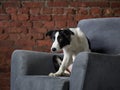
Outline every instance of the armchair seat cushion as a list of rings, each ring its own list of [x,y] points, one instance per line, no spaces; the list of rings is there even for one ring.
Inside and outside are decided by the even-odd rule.
[[[16,79],[15,83],[16,81],[15,85],[16,84],[15,86],[16,90],[64,90],[62,89],[67,90],[68,90],[69,84],[69,78],[67,77],[56,77],[42,76],[33,75],[35,76],[32,75],[30,76],[31,75],[28,75],[24,76],[20,76]]]

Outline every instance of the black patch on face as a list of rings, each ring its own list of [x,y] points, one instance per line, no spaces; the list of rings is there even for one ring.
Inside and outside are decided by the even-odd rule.
[[[70,44],[71,40],[71,35],[74,35],[74,33],[68,29],[63,29],[65,30],[56,30],[48,31],[46,34],[46,36],[50,36],[50,37],[54,43],[55,39],[55,35],[58,31],[59,33],[59,34],[57,38],[58,42],[60,46],[60,50],[61,49],[65,46]]]
[[[48,36],[52,39],[54,36],[55,38],[55,32],[56,34],[57,30],[50,30],[52,31],[48,31],[46,34],[46,36]]]
[[[69,45],[71,41],[71,35],[74,35],[74,33],[68,29],[63,30],[59,31],[59,35],[57,39],[59,43],[61,49],[65,46]]]
[[[46,36],[49,36],[54,43],[55,40],[55,36],[56,32],[60,31],[58,30],[51,30],[53,31],[48,31],[46,34]]]

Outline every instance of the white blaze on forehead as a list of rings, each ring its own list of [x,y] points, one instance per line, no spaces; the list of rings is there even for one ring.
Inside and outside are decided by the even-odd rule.
[[[56,32],[55,35],[55,40],[52,45],[51,49],[54,48],[56,48],[58,51],[60,48],[60,46],[58,40],[59,32]]]
[[[55,37],[56,40],[59,35],[59,32],[56,32]]]
[[[58,39],[57,39],[59,35],[59,32],[56,32],[55,36],[55,40],[53,44],[55,44],[55,47],[58,42]]]

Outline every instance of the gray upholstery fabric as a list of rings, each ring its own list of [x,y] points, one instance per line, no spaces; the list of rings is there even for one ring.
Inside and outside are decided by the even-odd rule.
[[[120,39],[119,41],[120,37],[120,18],[98,18],[100,19],[96,18],[98,19],[89,19],[81,20],[78,24],[78,28],[79,26],[84,33],[85,33],[89,40],[92,52],[103,53],[111,54],[115,54],[120,53]]]
[[[88,19],[82,20],[78,23],[78,27],[82,28],[81,29],[86,35],[90,43],[91,50],[92,52],[90,53],[80,53],[76,58],[75,62],[74,62],[72,71],[70,79],[70,90],[109,90],[120,90],[120,54],[119,56],[120,50],[120,18],[100,18],[98,19]],[[93,52],[95,52],[97,53],[93,53]]]
[[[49,53],[37,52],[33,51],[19,50],[14,51],[12,55],[11,70],[11,90],[70,90],[120,90],[120,54],[119,56],[120,50],[120,18],[100,18],[98,19],[88,19],[82,20],[78,23],[78,27],[82,28],[81,29],[86,35],[90,43],[91,49],[92,52],[82,52],[78,54],[73,65],[73,67],[70,78],[68,77],[48,77],[47,75],[51,72],[55,72],[55,71],[52,60],[53,54]]]
[[[78,90],[120,90],[120,55],[110,55],[106,54],[92,53],[85,52],[81,53],[77,56],[75,61],[73,65],[73,69],[70,77],[70,90],[75,90],[73,89]]]
[[[88,60],[88,53],[86,52],[82,52],[81,54],[80,52],[78,56],[77,54],[77,56],[73,65],[73,66],[70,78],[70,90],[83,90],[84,79],[85,77],[86,71]]]
[[[51,72],[55,72],[55,70],[53,64],[52,58],[53,54],[40,52],[31,51],[23,50],[18,50],[14,51],[12,55],[11,72],[11,90],[19,90],[17,89],[22,90],[22,89],[25,90],[38,90],[34,88],[35,87],[37,88],[38,87],[42,87],[40,88],[39,90],[42,90],[41,88],[47,88],[50,90],[54,90],[49,88],[44,85],[42,85],[36,84],[39,82],[40,84],[43,83],[43,81],[42,77],[40,77],[36,79],[36,76],[34,81],[34,76],[37,75],[42,76],[40,75],[44,75],[47,76],[43,78],[45,79],[44,83],[50,83],[50,85],[52,85],[51,81],[49,82],[50,81],[44,78],[49,78],[48,75]],[[55,78],[57,79],[52,78],[54,79],[50,79],[53,80],[55,82],[59,81],[58,83],[54,83],[54,87],[58,87],[59,86],[55,86],[59,84],[61,85],[61,88],[59,87],[59,90],[64,90],[64,89],[66,90],[66,86],[68,85],[68,78],[61,79],[59,78],[60,79]],[[28,88],[33,87],[29,85],[28,84],[29,82],[34,83],[33,86],[35,86],[32,88],[30,89]],[[22,85],[20,84],[23,83],[25,84],[22,84],[23,86],[20,87],[19,84]],[[19,79],[17,78],[22,77]],[[26,75],[26,80],[25,78]],[[17,82],[17,86],[16,84]],[[29,77],[30,76],[32,77]],[[23,79],[25,80],[22,80]],[[30,81],[29,80],[30,78]],[[40,86],[37,86],[38,85]]]
[[[113,55],[114,56],[110,55],[105,55],[101,54],[103,55],[99,54],[91,53],[89,55],[89,60],[88,62],[86,74],[84,82],[83,90],[120,90],[120,55],[115,56]]]
[[[69,82],[67,77],[61,78],[63,77],[60,78],[59,76],[58,78],[54,77],[42,76],[38,75],[40,76],[35,76],[25,75],[27,76],[22,76],[17,78],[15,85],[16,86],[16,90],[68,90],[69,86]]]

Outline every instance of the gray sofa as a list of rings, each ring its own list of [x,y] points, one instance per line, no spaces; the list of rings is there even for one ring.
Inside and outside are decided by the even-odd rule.
[[[11,68],[11,90],[120,90],[120,54],[119,56],[120,50],[120,18],[100,18],[98,19],[88,19],[82,20],[78,23],[78,27],[80,27],[89,39],[91,50],[93,52],[82,52],[78,54],[74,63],[73,64],[73,68],[70,77],[50,77],[47,75],[51,72],[55,72],[54,66],[53,65],[52,58],[54,54],[52,53],[39,52],[23,50],[15,50],[12,55]]]

